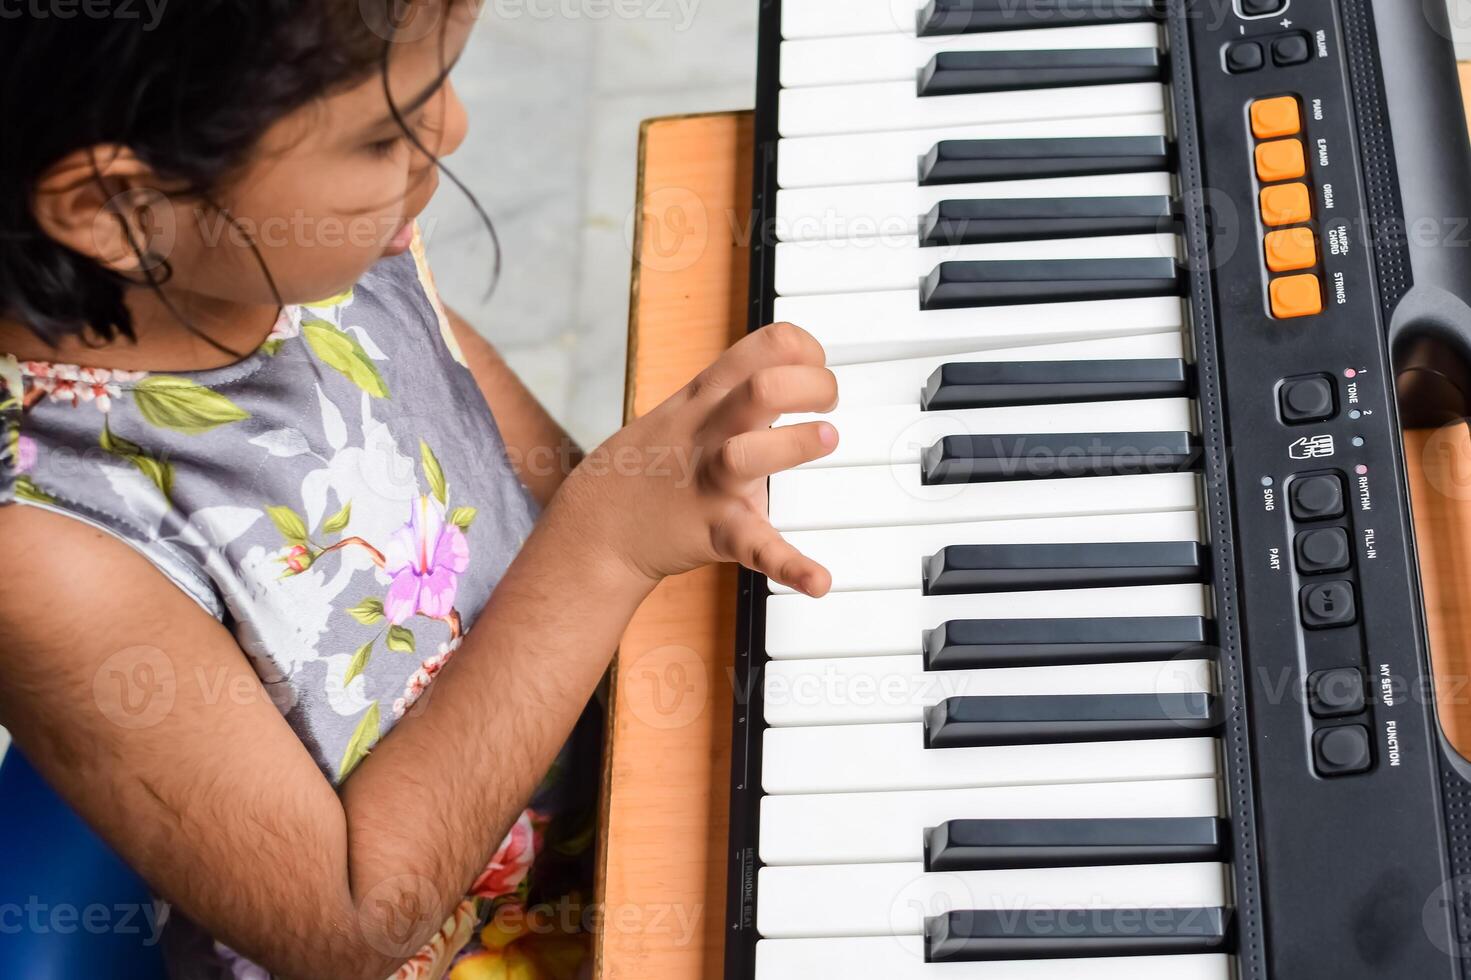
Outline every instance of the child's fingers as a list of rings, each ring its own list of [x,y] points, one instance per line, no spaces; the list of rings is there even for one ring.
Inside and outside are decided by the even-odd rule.
[[[740,486],[830,454],[838,443],[838,432],[830,423],[819,421],[746,432],[728,439],[722,446],[714,462],[713,473],[718,484],[728,490],[735,490]]]
[[[821,565],[804,555],[788,542],[763,518],[753,512],[743,512],[724,524],[717,537],[717,546],[727,556],[774,581],[814,597],[824,595],[831,586],[831,574]]]
[[[760,368],[722,399],[714,409],[704,428],[706,435],[718,439],[767,427],[783,414],[831,411],[837,404],[838,390],[836,376],[825,367],[804,365],[781,365]]]
[[[737,386],[761,367],[785,364],[820,366],[825,365],[825,351],[812,335],[791,323],[775,323],[748,334],[723,353],[720,358],[693,380],[689,388],[692,394],[701,395],[708,393],[724,394]]]

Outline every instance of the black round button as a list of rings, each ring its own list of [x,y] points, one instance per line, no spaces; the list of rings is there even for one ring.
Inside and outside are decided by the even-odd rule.
[[[1285,7],[1285,0],[1241,0],[1241,9],[1243,14],[1247,16],[1258,16],[1276,13]]]
[[[1364,679],[1359,669],[1350,667],[1318,671],[1309,678],[1311,711],[1315,716],[1328,717],[1356,714],[1365,708]]]
[[[1274,62],[1279,66],[1284,66],[1304,63],[1309,59],[1310,51],[1307,38],[1300,34],[1292,34],[1277,39],[1273,42],[1272,49]]]
[[[1364,771],[1369,768],[1371,761],[1368,730],[1363,725],[1349,725],[1321,730],[1314,736],[1316,762],[1320,775],[1338,775]]]
[[[1335,409],[1333,383],[1325,375],[1287,380],[1283,383],[1280,394],[1281,412],[1284,421],[1290,423],[1322,421],[1332,416]]]
[[[1349,545],[1346,531],[1341,528],[1332,527],[1309,530],[1299,533],[1295,539],[1298,570],[1308,574],[1342,570],[1348,567],[1350,559]]]
[[[1356,619],[1356,608],[1355,595],[1351,583],[1339,580],[1312,584],[1304,587],[1300,596],[1303,625],[1309,629],[1322,629],[1352,625]]]
[[[1264,66],[1264,54],[1259,44],[1250,41],[1235,43],[1228,48],[1226,56],[1227,66],[1232,73],[1243,73],[1257,70]]]
[[[1332,474],[1317,474],[1296,479],[1290,484],[1289,495],[1291,509],[1294,519],[1302,521],[1325,519],[1341,516],[1344,511],[1342,480],[1337,476]]]

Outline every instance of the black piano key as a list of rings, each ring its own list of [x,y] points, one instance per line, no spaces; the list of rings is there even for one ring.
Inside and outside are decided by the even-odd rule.
[[[923,410],[937,410],[1150,398],[1187,397],[1191,395],[1190,374],[1182,359],[1159,358],[1149,359],[989,362],[960,362],[944,364],[931,374],[920,397]]]
[[[1115,48],[1107,49],[1023,50],[936,53],[917,74],[917,92],[920,97],[1107,84],[1121,84],[1156,81],[1162,78],[1161,56],[1156,48]]]
[[[1208,637],[1205,619],[1191,616],[1162,616],[1154,617],[1127,617],[952,620],[924,633],[924,669],[935,670],[1132,662],[1170,659],[1187,655],[1203,656]]]
[[[1157,19],[1162,16],[1160,0],[930,0],[917,16],[917,31],[920,36],[1048,28]]]
[[[1135,196],[1131,197],[1100,197],[980,200],[948,200],[937,203],[920,221],[920,245],[934,246],[1174,232],[1172,200],[1165,196]]]
[[[1070,867],[1212,861],[1221,859],[1225,837],[1223,822],[1215,817],[1185,818],[1027,819],[956,819],[925,830],[925,870],[933,872],[1027,868]]]
[[[925,745],[931,749],[1092,741],[1132,740],[1198,736],[1218,728],[1219,721],[1213,696],[1201,693],[1156,693],[1132,694],[1003,696],[955,696],[925,709]]]
[[[1032,909],[1008,910],[956,910],[925,919],[925,953],[927,962],[949,962],[1212,953],[1226,952],[1231,938],[1230,910],[1219,908],[1161,908],[1127,909],[1074,908],[1054,910]]]
[[[1182,279],[1175,260],[1165,257],[1140,257],[1112,259],[1061,259],[954,261],[942,262],[920,282],[920,306],[925,310],[1003,305],[1019,305],[1176,295],[1182,291]]]
[[[922,452],[922,482],[926,485],[1180,472],[1194,468],[1198,464],[1199,444],[1189,432],[1181,431],[1115,433],[1042,433],[999,435],[957,435],[944,437]]]
[[[946,546],[923,562],[923,588],[926,595],[1123,586],[1195,582],[1203,580],[1203,548],[1195,541],[1152,542],[1008,544]]]
[[[1124,137],[1052,137],[1048,138],[941,140],[920,159],[918,179],[921,185],[1165,171],[1172,169],[1170,145],[1164,136],[1128,136]]]

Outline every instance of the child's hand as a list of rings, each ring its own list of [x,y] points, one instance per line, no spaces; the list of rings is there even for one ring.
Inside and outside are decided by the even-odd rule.
[[[787,586],[815,596],[826,593],[832,581],[828,571],[783,540],[767,519],[767,476],[831,453],[839,435],[827,421],[768,427],[781,414],[829,411],[837,405],[837,385],[821,346],[810,334],[791,324],[777,323],[746,336],[672,397],[610,438],[575,469],[556,502],[569,509],[586,543],[603,547],[650,582],[712,562],[736,561]]]

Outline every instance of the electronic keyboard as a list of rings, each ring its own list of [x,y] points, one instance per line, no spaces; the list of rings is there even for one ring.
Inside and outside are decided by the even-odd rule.
[[[744,576],[737,652],[726,978],[1338,980],[1460,977],[1471,931],[1471,770],[1436,724],[1400,431],[1467,415],[1471,380],[1471,158],[1442,5],[1392,0],[764,0],[761,22],[750,325],[791,320],[819,338],[839,379],[836,452],[769,480],[772,523],[833,573],[833,592],[817,600]]]

